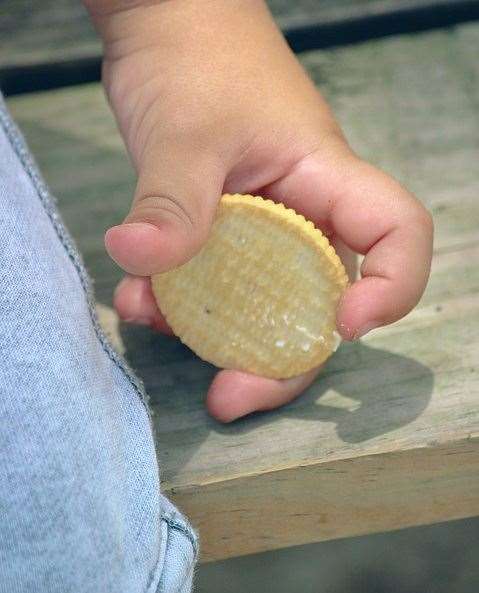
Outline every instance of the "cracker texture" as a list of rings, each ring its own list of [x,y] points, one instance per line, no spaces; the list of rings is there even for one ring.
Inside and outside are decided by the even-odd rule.
[[[335,316],[338,302],[349,281],[343,265],[327,238],[312,223],[285,206],[256,196],[227,194],[222,197],[208,242],[197,255],[181,267],[152,277],[152,288],[160,308],[176,335],[201,358],[222,368],[237,369],[263,376],[278,379],[296,376],[323,363],[337,347],[339,337],[335,330]]]

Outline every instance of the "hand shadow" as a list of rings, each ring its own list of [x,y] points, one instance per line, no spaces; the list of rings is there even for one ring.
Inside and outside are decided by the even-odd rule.
[[[323,372],[309,389],[286,410],[288,416],[313,421],[334,422],[337,434],[342,441],[350,443],[360,443],[395,430],[412,422],[425,410],[431,398],[434,385],[434,377],[432,371],[426,366],[411,358],[357,342],[355,343],[344,343],[336,355],[330,359]]]
[[[121,332],[127,358],[144,382],[150,401],[164,480],[170,480],[176,475],[209,436],[217,435],[218,446],[234,447],[238,436],[268,427],[282,418],[302,419],[306,422],[326,422],[335,424],[338,437],[345,443],[360,443],[396,430],[414,421],[427,408],[433,389],[434,379],[431,370],[414,359],[360,343],[344,343],[339,350],[330,360],[314,384],[293,402],[275,411],[254,413],[231,424],[223,425],[211,418],[204,409],[204,400],[209,385],[217,370],[214,366],[203,362],[177,340],[160,335],[147,329],[121,324]]]
[[[274,421],[275,416],[295,418],[313,422],[335,423],[337,436],[345,443],[360,443],[396,430],[414,421],[426,408],[431,398],[434,385],[434,374],[428,367],[411,358],[382,349],[372,347],[360,342],[344,342],[339,350],[328,362],[314,383],[290,404],[272,412],[257,412],[226,427],[219,426],[216,430],[238,433],[246,432],[259,425]]]

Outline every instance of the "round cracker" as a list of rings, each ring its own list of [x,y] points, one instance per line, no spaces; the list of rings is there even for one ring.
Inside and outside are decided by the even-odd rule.
[[[334,249],[323,234],[301,215],[281,204],[255,196],[226,194],[221,199],[209,239],[200,252],[187,263],[173,270],[152,277],[152,289],[162,312],[175,334],[201,358],[222,368],[237,369],[271,378],[287,378],[301,374],[323,363],[337,347],[340,340],[335,328],[335,315],[338,302],[348,283],[345,269]]]

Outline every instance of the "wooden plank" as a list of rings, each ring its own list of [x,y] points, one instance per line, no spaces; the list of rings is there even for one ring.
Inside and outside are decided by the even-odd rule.
[[[86,13],[81,0],[43,0],[39,2],[31,2],[31,0],[3,0],[0,15],[0,67],[37,64],[52,61],[76,59],[100,55],[101,45]]]
[[[101,46],[80,0],[43,0],[32,5],[31,0],[3,0],[0,16],[0,68],[16,66],[29,66],[51,62],[58,62],[85,59],[100,56]],[[301,0],[268,0],[269,5],[280,26],[285,29],[293,29],[314,24],[315,26],[328,25],[359,19],[383,17],[388,14],[405,13],[410,10],[447,11],[450,19],[454,21],[460,10],[464,12],[462,18],[469,18],[476,14],[478,6],[476,0],[351,0]],[[411,17],[409,26],[413,28],[418,20]]]
[[[223,427],[207,416],[203,406],[204,394],[215,369],[197,359],[182,344],[142,328],[119,325],[110,309],[111,293],[120,273],[103,253],[102,230],[121,219],[127,209],[135,182],[99,87],[93,85],[14,99],[9,101],[59,199],[60,207],[86,258],[112,335],[145,382],[153,407],[164,490],[185,510],[201,531],[203,561],[284,546],[479,514],[479,381],[476,370],[479,353],[479,214],[477,165],[479,128],[479,66],[475,57],[479,41],[479,26],[469,25],[452,30],[371,42],[363,45],[303,55],[303,61],[331,102],[356,150],[412,187],[433,212],[437,231],[432,277],[420,306],[403,321],[370,335],[359,344],[343,344],[320,378],[301,398],[284,408],[268,414],[258,414]]]
[[[281,470],[268,474],[247,476],[220,485],[213,483],[200,487],[191,487],[176,499],[186,512],[198,510],[191,504],[196,497],[206,497],[206,502],[195,518],[200,533],[215,535],[216,542],[205,541],[209,551],[213,551],[212,559],[227,557],[302,543],[383,531],[425,523],[432,523],[476,514],[478,507],[479,478],[477,474],[479,450],[479,444],[477,440],[444,447],[437,445],[428,448],[333,461],[315,465]],[[249,542],[250,537],[256,541],[253,548]]]
[[[320,0],[302,0],[295,2],[288,0],[266,0],[279,25],[284,28],[290,28],[303,25],[310,21],[330,23],[370,17],[378,17],[398,12],[404,12],[414,10],[440,10],[444,8],[450,8],[451,12],[457,11],[462,3],[456,0],[452,2],[445,0]],[[469,8],[473,8],[474,2],[467,2],[462,5]]]

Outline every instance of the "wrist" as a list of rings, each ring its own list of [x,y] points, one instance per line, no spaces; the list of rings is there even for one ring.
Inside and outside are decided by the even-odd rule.
[[[188,139],[186,143],[204,152],[221,153],[223,160],[230,162],[248,146],[259,129],[276,129],[288,110],[288,122],[298,121],[302,127],[306,127],[303,111],[311,113],[312,130],[316,124],[318,104],[326,112],[313,85],[287,45],[263,0],[170,0],[166,2],[137,3],[131,8],[94,17],[96,26],[101,31],[105,47],[103,71],[105,90],[134,163],[138,168],[142,165],[145,148],[155,142],[160,143],[159,152],[184,138]]]
[[[275,28],[274,21],[264,0],[91,0],[83,0],[95,27],[102,38],[106,60],[116,60],[147,47],[166,45],[177,42],[183,44],[186,37],[194,37],[198,31],[211,31],[210,39],[213,47],[215,39],[225,34],[228,28],[234,31],[236,22],[240,36],[243,23],[249,21],[250,26],[256,28],[260,25]]]

